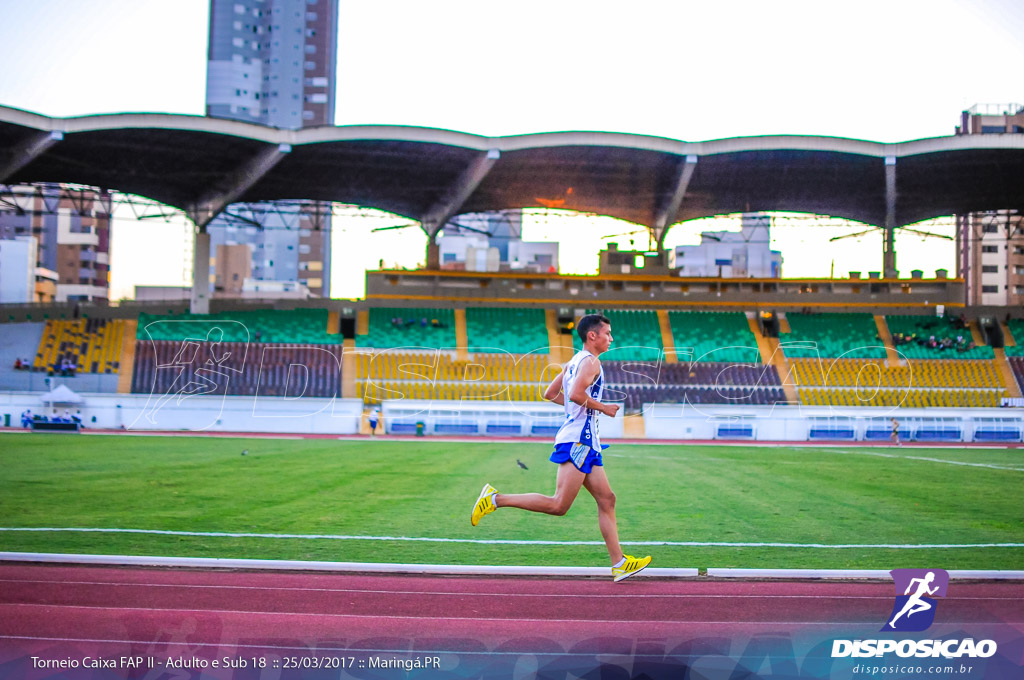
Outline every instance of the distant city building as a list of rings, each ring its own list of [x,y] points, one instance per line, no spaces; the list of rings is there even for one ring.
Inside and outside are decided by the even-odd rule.
[[[136,301],[179,301],[186,302],[190,300],[191,294],[191,287],[185,286],[166,286],[144,285],[135,285],[134,290],[133,299]]]
[[[670,274],[669,270],[665,265],[665,258],[662,252],[645,250],[620,250],[617,242],[609,242],[606,249],[599,252],[599,274],[627,274],[643,276],[660,276]]]
[[[242,297],[257,299],[308,299],[314,296],[308,288],[300,283],[287,281],[260,281],[248,278],[243,284]]]
[[[966,305],[1024,306],[1024,218],[1019,210],[1006,209],[957,216],[957,275],[965,281]],[[1017,104],[979,104],[961,113],[961,123],[956,130],[956,135],[993,134],[1024,134],[1024,106]],[[1006,181],[1020,181],[1009,176]]]
[[[0,303],[27,303],[36,301],[36,282],[37,250],[35,236],[20,236],[14,239],[0,240]]]
[[[448,224],[438,238],[440,264],[442,269],[474,271],[525,271],[543,273],[558,272],[558,244],[551,242],[524,242],[521,237],[522,225],[522,211],[510,211],[498,213],[481,213],[461,215]]]
[[[34,236],[35,254],[34,285],[30,301],[104,301],[109,298],[110,202],[110,195],[100,191],[63,188],[59,185],[28,185],[11,188],[15,193],[8,207],[0,208],[0,240],[9,241]],[[25,248],[11,245],[12,250]]]
[[[778,278],[782,276],[783,257],[780,252],[770,249],[770,216],[759,213],[744,213],[740,232],[723,231],[702,233],[700,246],[677,246],[670,256],[669,268],[675,270],[679,276],[689,277],[758,278]]]
[[[221,244],[216,247],[214,274],[215,282],[214,297],[240,297],[246,280],[251,277],[251,267],[252,253],[250,244],[241,244],[233,245]]]
[[[337,48],[338,0],[212,0],[211,5],[207,89],[207,115],[290,129],[334,124]],[[219,271],[216,255],[219,245],[249,245],[251,254],[250,275],[257,281],[288,281],[300,283],[317,296],[329,296],[331,203],[291,202],[268,206],[241,204],[232,206],[208,226],[213,269]]]

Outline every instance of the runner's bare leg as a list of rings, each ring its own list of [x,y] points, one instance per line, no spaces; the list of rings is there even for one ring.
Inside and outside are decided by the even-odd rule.
[[[538,493],[514,494],[498,494],[494,497],[498,508],[513,507],[546,514],[557,515],[564,515],[574,501],[587,476],[579,470],[570,462],[559,464],[556,480],[556,490],[554,496],[548,496]]]
[[[617,564],[624,556],[619,542],[615,509],[615,497],[603,467],[594,466],[583,484],[595,499],[598,507],[598,513],[599,527],[607,547],[612,565]]]

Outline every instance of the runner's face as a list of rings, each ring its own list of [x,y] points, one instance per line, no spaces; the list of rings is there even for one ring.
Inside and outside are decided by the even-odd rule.
[[[602,353],[608,350],[613,340],[610,325],[602,323],[599,326],[597,331],[590,331],[594,333],[592,342],[596,348]]]

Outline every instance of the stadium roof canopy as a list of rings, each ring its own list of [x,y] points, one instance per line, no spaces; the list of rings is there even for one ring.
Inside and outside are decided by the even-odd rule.
[[[144,196],[184,210],[202,227],[229,203],[287,199],[327,200],[378,208],[421,221],[433,233],[457,213],[546,206],[612,216],[652,228],[659,238],[672,223],[695,218],[746,211],[788,211],[824,214],[884,226],[899,226],[942,215],[1024,207],[1024,134],[954,136],[889,144],[830,137],[766,136],[691,142],[619,133],[563,132],[503,137],[486,137],[438,129],[391,126],[337,126],[285,130],[220,119],[171,114],[121,114],[68,118],[52,118],[0,106],[0,184],[51,182],[80,184]]]

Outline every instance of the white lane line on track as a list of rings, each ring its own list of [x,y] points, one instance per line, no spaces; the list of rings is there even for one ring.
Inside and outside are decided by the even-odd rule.
[[[0,640],[14,640],[71,643],[98,643],[103,644],[169,646],[193,648],[210,647],[221,649],[294,650],[308,653],[323,654],[335,652],[342,656],[377,654],[410,655],[503,656],[545,656],[563,658],[574,656],[594,656],[591,652],[536,651],[530,650],[484,650],[404,649],[364,648],[298,645],[294,646],[282,645],[230,643],[178,642],[159,640],[129,640],[7,635],[0,635]],[[645,653],[633,650],[626,655],[632,658],[669,659],[690,656],[686,654],[658,653]],[[617,652],[600,653],[602,658],[624,656]],[[978,628],[998,624],[971,624]]]
[[[0,531],[13,532],[121,533],[178,536],[286,539],[404,542],[460,543],[494,545],[561,546],[604,546],[604,541],[575,541],[496,539],[474,539],[460,538],[352,535],[256,533],[242,532],[205,532],[119,528],[43,527],[0,527]],[[831,549],[947,549],[973,548],[1015,548],[1024,547],[1024,543],[931,544],[839,544],[751,542],[653,541],[623,541],[622,545],[635,546],[705,547],[765,547]]]
[[[873,623],[868,621],[735,621],[673,620],[573,619],[501,618],[487,617],[417,616],[382,615],[374,614],[347,614],[304,612],[174,608],[108,607],[81,605],[29,604],[25,603],[4,603],[0,608],[47,608],[65,610],[70,609],[115,612],[137,612],[165,614],[169,613],[258,616],[287,617],[291,616],[351,619],[471,622],[491,622],[506,625],[514,623],[545,624],[611,624],[619,626],[623,624],[658,625],[686,624],[738,626],[743,625],[801,625],[814,626],[863,625]],[[945,621],[946,625],[963,625],[975,622],[957,621]],[[1004,625],[1017,625],[1024,621],[999,621]]]
[[[878,596],[862,595],[786,595],[670,593],[660,594],[523,593],[491,592],[392,590],[348,588],[314,588],[304,587],[215,584],[180,584],[125,582],[81,581],[29,579],[0,579],[0,583],[49,584],[67,586],[92,586],[170,588],[183,588],[330,593],[357,593],[399,595],[510,597],[524,598],[529,597],[586,599],[788,599],[865,600],[893,600],[893,595]],[[1020,597],[947,597],[942,601],[1022,601]]]

